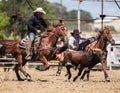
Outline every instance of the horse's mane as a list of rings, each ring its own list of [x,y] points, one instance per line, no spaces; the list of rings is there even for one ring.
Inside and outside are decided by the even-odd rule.
[[[48,27],[48,29],[44,32],[43,36],[45,37],[53,34],[51,33],[54,32],[55,27],[56,28],[64,25],[64,23],[60,23],[58,24],[54,24],[50,27]]]
[[[109,27],[105,26],[103,30],[99,30],[98,33],[96,37],[98,38],[96,39],[100,39],[100,38],[103,34],[105,30],[109,30]]]
[[[63,24],[65,23],[60,23],[58,24],[53,24],[53,28],[54,26],[55,28],[61,26],[65,25]]]

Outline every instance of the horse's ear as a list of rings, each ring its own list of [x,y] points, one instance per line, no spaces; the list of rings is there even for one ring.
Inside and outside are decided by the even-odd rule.
[[[62,23],[63,23],[62,19],[60,19],[59,22]]]
[[[60,25],[64,25],[64,24],[63,20],[60,19],[59,22],[61,23],[58,25],[62,26]]]
[[[56,27],[56,24],[52,23],[54,24],[51,26]]]
[[[53,29],[53,27],[48,27],[47,30],[47,32],[51,32]]]
[[[104,28],[105,29],[109,29],[109,26],[105,25]]]
[[[97,31],[100,33],[101,33],[104,31],[102,30]]]

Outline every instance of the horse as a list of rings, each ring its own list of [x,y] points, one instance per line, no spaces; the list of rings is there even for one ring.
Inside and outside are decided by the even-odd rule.
[[[107,64],[106,60],[107,56],[107,52],[106,48],[108,43],[107,44],[108,40],[110,43],[114,43],[115,42],[110,31],[108,27],[106,27],[102,30],[104,31],[100,31],[97,36],[97,40],[89,44],[85,47],[83,51],[87,51],[90,52],[88,51],[92,49],[93,50],[98,50],[99,52],[99,49],[105,52],[103,57],[104,61],[100,63],[102,63],[102,68],[104,73],[105,79],[106,81],[110,81],[109,77],[106,71],[106,62]],[[59,65],[58,70],[56,75],[60,75],[60,74],[62,67],[61,66],[63,65]],[[84,70],[84,73],[81,78],[82,79],[84,79],[85,74],[90,72],[86,70],[85,72]],[[89,80],[89,77],[88,79],[89,75],[87,75],[87,79]],[[67,54],[65,54],[65,57],[67,57]],[[65,62],[66,60],[67,59],[69,58],[65,58]]]
[[[43,63],[45,67],[45,70],[48,70],[50,66],[49,67],[48,61],[54,58],[55,58],[56,51],[57,49],[56,45],[58,40],[60,37],[65,39],[66,42],[67,36],[67,30],[64,23],[58,23],[58,24],[53,26],[52,29],[49,30],[45,32],[41,38],[41,39],[38,46],[36,50],[37,52],[37,53],[33,55],[32,59],[30,61],[39,61]],[[28,42],[24,43],[26,44],[25,46],[27,46],[25,47],[20,47],[20,42],[22,41],[19,41],[11,43],[0,42],[1,47],[0,48],[0,52],[2,55],[8,53],[12,54],[15,59],[17,60],[18,64],[16,64],[14,69],[15,71],[16,76],[19,81],[24,81],[24,79],[22,79],[19,73],[20,70],[26,78],[27,80],[31,80],[31,75],[24,70],[23,67],[28,61],[28,60],[25,59],[26,55],[27,55],[26,47],[27,47],[28,47],[27,44],[26,43]]]
[[[12,55],[8,54],[5,54],[4,49],[6,48],[2,46],[4,45],[2,44],[10,44],[11,47],[11,43],[16,42],[18,41],[16,40],[0,40],[0,57],[3,58],[5,58],[0,60],[2,62],[10,62],[9,64],[3,64],[5,65],[2,64],[3,67],[4,65],[4,72],[6,72],[10,70],[12,66],[15,66],[13,65],[15,64],[11,63],[12,61],[13,63],[14,59],[6,60],[6,58],[13,58]]]
[[[102,69],[104,73],[105,81],[108,81],[109,83],[110,79],[106,71],[107,63],[106,61],[107,57],[107,49],[106,51],[107,47],[109,41],[112,45],[113,44],[115,43],[115,40],[114,40],[109,28],[108,27],[104,27],[103,31],[99,31],[97,38],[97,42],[96,43],[94,42],[90,44],[85,47],[85,51],[87,51],[91,49],[94,49],[92,50],[96,49],[100,49],[104,52],[103,59],[104,59],[102,63],[101,61],[102,67]],[[85,70],[82,76],[81,75],[81,79],[84,79],[85,74],[87,73],[87,80],[89,80],[89,76],[90,70]]]

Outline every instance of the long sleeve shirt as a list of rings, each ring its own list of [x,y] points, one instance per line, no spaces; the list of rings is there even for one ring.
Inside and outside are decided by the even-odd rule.
[[[76,38],[72,36],[69,38],[69,40],[68,45],[69,43],[69,49],[76,50],[77,50],[79,46],[79,42],[81,37],[80,36]]]
[[[44,20],[43,18],[39,18],[35,15],[34,15],[30,17],[27,24],[28,30],[29,32],[33,32],[35,35],[37,30],[41,30],[42,26],[45,28],[49,27],[48,26]]]

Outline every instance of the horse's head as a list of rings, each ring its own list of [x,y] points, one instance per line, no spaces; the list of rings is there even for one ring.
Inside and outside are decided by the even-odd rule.
[[[60,23],[56,25],[54,25],[54,32],[57,37],[60,37],[65,41],[69,40],[68,39],[67,32],[67,28],[66,28],[64,23]]]
[[[100,31],[102,37],[105,37],[103,38],[113,44],[115,43],[115,40],[114,40],[109,28],[108,27],[104,27],[103,31]]]

